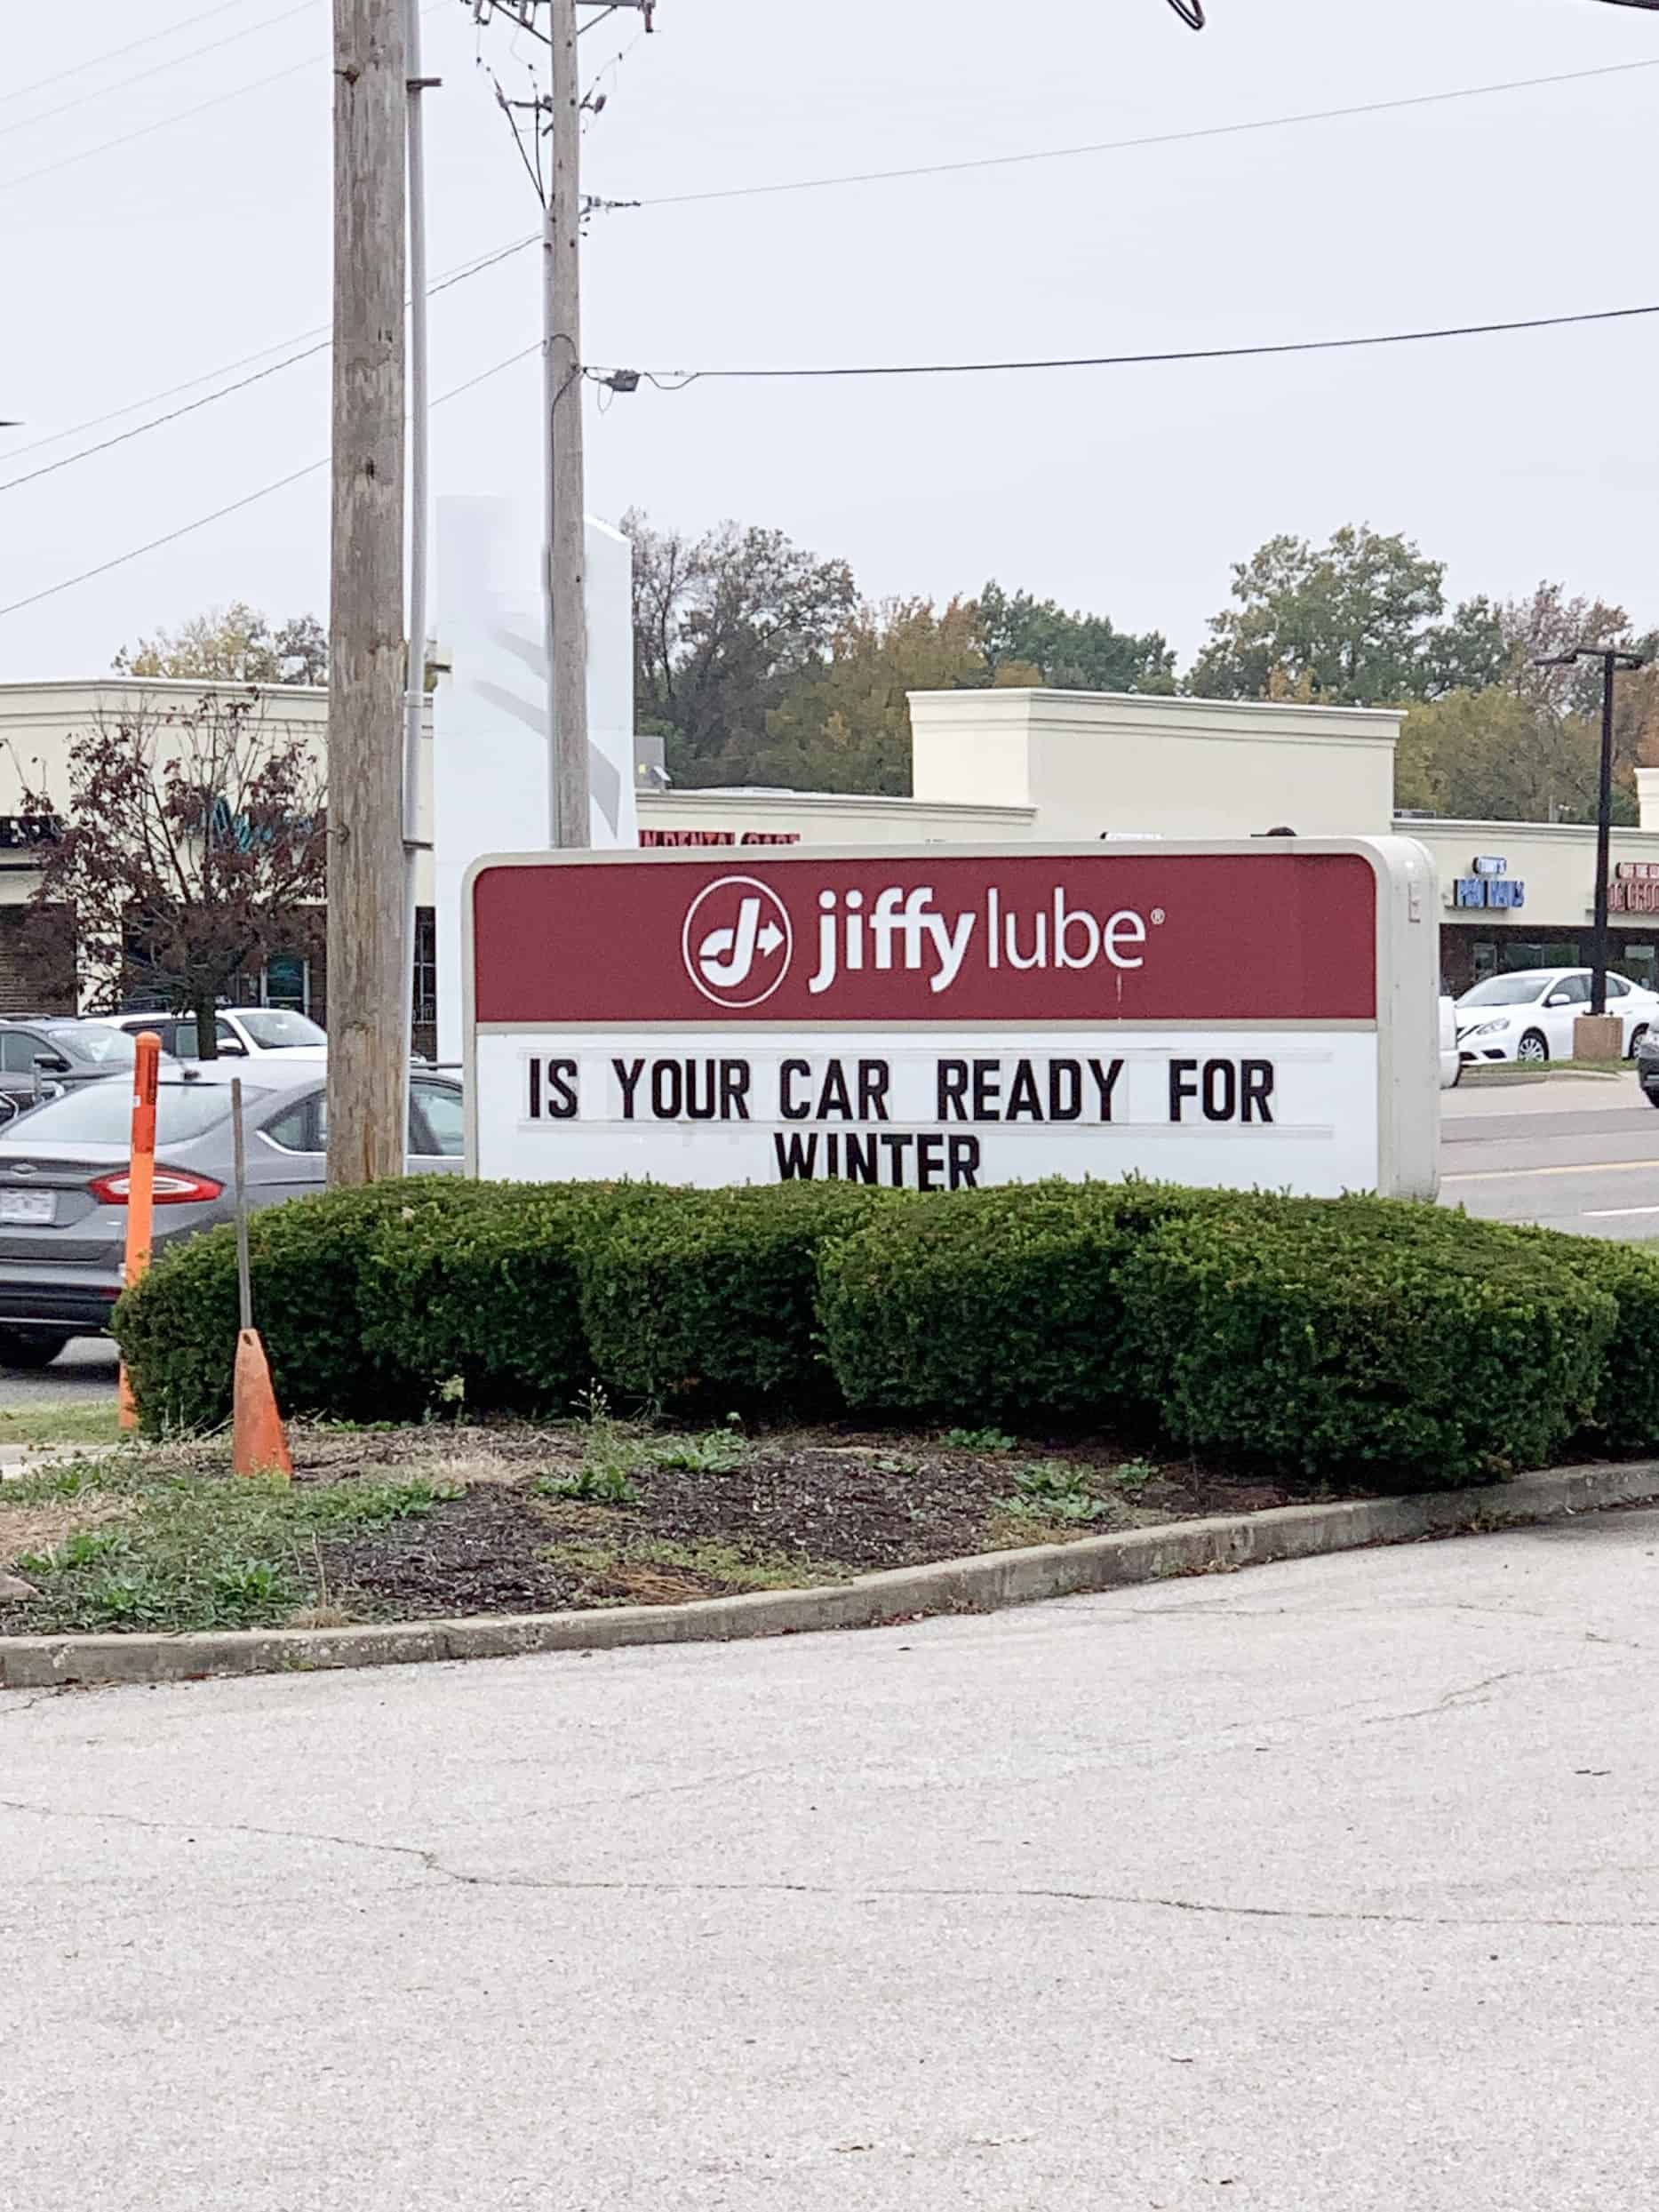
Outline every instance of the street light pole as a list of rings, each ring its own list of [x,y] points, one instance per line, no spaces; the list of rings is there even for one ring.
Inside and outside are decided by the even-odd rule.
[[[1593,1016],[1605,1015],[1609,946],[1608,910],[1615,673],[1620,669],[1637,669],[1645,665],[1642,655],[1620,648],[1581,646],[1555,656],[1538,657],[1533,665],[1541,667],[1569,667],[1586,659],[1602,663],[1602,704],[1597,823],[1597,853],[1593,923],[1591,1010]],[[1630,4],[1659,5],[1659,0],[1630,0]]]

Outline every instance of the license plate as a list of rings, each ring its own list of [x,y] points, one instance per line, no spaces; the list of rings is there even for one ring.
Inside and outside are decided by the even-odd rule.
[[[51,1224],[55,1218],[56,1196],[52,1192],[0,1192],[0,1224],[29,1225]]]

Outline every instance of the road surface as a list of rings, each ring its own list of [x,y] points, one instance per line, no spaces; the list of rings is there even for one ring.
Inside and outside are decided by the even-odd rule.
[[[0,2190],[3,2212],[1608,2212],[1659,2200],[1659,2081],[1653,2045],[1659,1881],[1654,1843],[1659,1513],[1639,1511],[1511,1535],[1365,1553],[866,1634],[50,1697],[0,1692],[0,1948],[6,1996]]]
[[[1536,1223],[1577,1234],[1639,1241],[1659,1236],[1659,1116],[1641,1097],[1632,1078],[1553,1078],[1539,1083],[1492,1088],[1464,1086],[1442,1099],[1441,1199],[1486,1218]]]

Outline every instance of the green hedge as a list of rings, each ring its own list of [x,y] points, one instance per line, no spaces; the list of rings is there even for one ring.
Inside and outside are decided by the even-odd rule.
[[[1659,1252],[1655,1247],[1552,1235],[1547,1231],[1535,1231],[1583,1282],[1614,1298],[1618,1319],[1604,1362],[1585,1441],[1622,1451],[1659,1446]]]
[[[406,1417],[411,1409],[400,1370],[364,1343],[360,1289],[362,1271],[384,1222],[410,1206],[466,1205],[462,1187],[424,1178],[299,1199],[255,1212],[249,1222],[256,1320],[270,1358],[278,1401],[288,1409],[361,1419]],[[229,1226],[211,1230],[164,1253],[144,1281],[120,1298],[113,1322],[146,1429],[212,1427],[228,1417],[238,1312],[235,1233]]]
[[[837,1410],[841,1397],[821,1346],[817,1307],[818,1264],[872,1218],[907,1210],[905,1199],[863,1186],[825,1181],[676,1193],[669,1209],[618,1217],[602,1232],[584,1261],[582,1307],[594,1370],[610,1389],[628,1399],[690,1407],[715,1417],[735,1409]]]
[[[847,1401],[854,1408],[946,1416],[961,1423],[1115,1416],[1139,1406],[1145,1395],[1127,1336],[1118,1275],[1147,1230],[1177,1211],[1216,1203],[1210,1194],[1132,1181],[1116,1185],[1048,1183],[920,1197],[882,1213],[819,1260],[819,1301],[827,1349]]]
[[[652,1216],[674,1194],[655,1185],[482,1185],[430,1177],[419,1193],[379,1218],[357,1273],[357,1295],[363,1348],[377,1373],[397,1378],[405,1415],[447,1398],[459,1379],[462,1406],[498,1409],[565,1411],[594,1375],[581,1308],[580,1266],[584,1256],[622,1220]]]
[[[284,1409],[357,1419],[416,1417],[460,1384],[466,1408],[565,1413],[587,1383],[599,1382],[620,1408],[671,1404],[708,1415],[871,1412],[1021,1427],[1134,1422],[1178,1442],[1311,1480],[1416,1488],[1548,1462],[1580,1433],[1593,1449],[1659,1448],[1659,1256],[1388,1200],[1306,1201],[1140,1184],[1026,1186],[919,1196],[824,1182],[704,1192],[642,1185],[493,1186],[426,1178],[303,1200],[255,1214],[251,1229],[256,1310]],[[235,1238],[219,1229],[171,1252],[118,1306],[114,1322],[147,1427],[214,1425],[227,1416],[236,1320]]]
[[[1546,1462],[1592,1413],[1619,1316],[1615,1297],[1591,1284],[1559,1239],[1529,1238],[1427,1205],[1358,1199],[1330,1202],[1247,1199],[1233,1206],[1175,1216],[1158,1225],[1123,1266],[1119,1280],[1148,1387],[1176,1441],[1312,1476],[1344,1468],[1364,1468],[1380,1481],[1450,1484]]]

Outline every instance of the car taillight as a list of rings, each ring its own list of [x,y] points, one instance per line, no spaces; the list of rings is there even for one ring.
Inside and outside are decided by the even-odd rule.
[[[157,1205],[208,1202],[221,1197],[225,1186],[213,1178],[158,1165],[154,1171],[154,1202]],[[87,1187],[100,1203],[124,1206],[129,1202],[130,1173],[124,1170],[93,1179]]]

